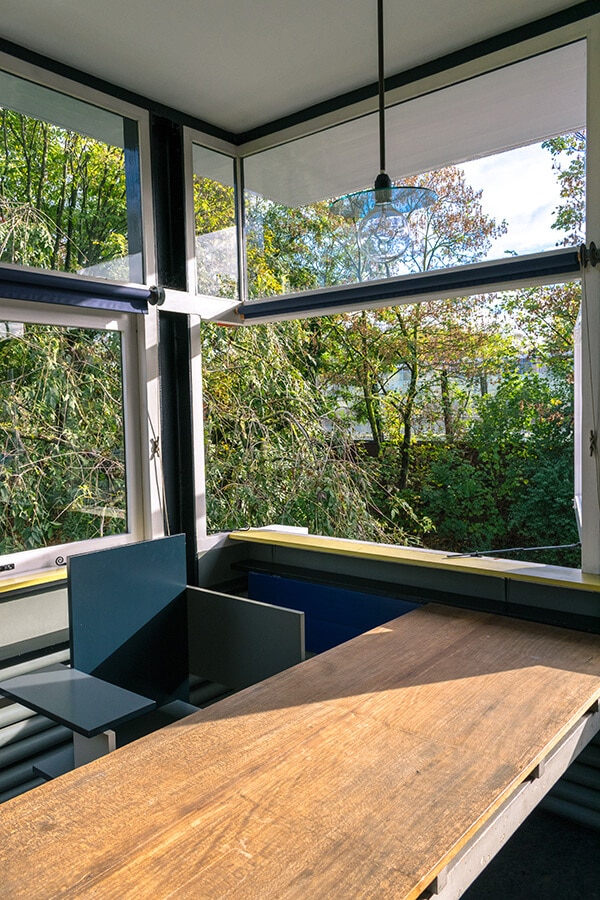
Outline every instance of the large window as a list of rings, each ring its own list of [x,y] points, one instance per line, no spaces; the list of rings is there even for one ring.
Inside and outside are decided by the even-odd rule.
[[[580,566],[576,520],[573,508],[573,336],[580,303],[579,285],[561,285],[448,301],[439,301],[233,330],[209,324],[204,331],[208,526],[213,531],[272,523],[305,527],[312,533],[390,543],[415,544],[452,553],[500,551],[503,556],[562,565]]]
[[[0,72],[0,262],[53,270],[80,273],[124,281],[143,282],[143,268],[137,122],[4,72]]]
[[[408,252],[393,262],[372,261],[359,242],[360,213],[352,202],[339,203],[339,198],[371,187],[377,171],[376,116],[371,114],[251,155],[244,162],[245,210],[249,299],[269,297],[373,281],[432,270],[553,250],[556,245],[556,232],[552,228],[552,201],[559,199],[549,157],[542,147],[543,141],[585,128],[586,44],[581,41],[387,108],[388,173],[396,184],[433,188],[439,199],[431,207],[407,213],[412,239]],[[491,182],[495,185],[493,208],[489,205],[483,218],[478,215],[480,188],[485,183],[487,200]]]
[[[67,545],[99,539],[124,539],[139,530],[139,517],[134,504],[139,501],[139,463],[133,409],[125,410],[126,391],[133,400],[126,370],[132,373],[135,349],[135,329],[131,315],[108,315],[89,310],[84,315],[7,302],[0,305],[0,559],[12,562],[19,553],[17,570],[60,562]]]
[[[308,527],[311,532],[394,543],[412,543],[452,553],[499,551],[519,559],[575,566],[581,563],[574,498],[573,336],[581,301],[580,283],[538,286],[447,300],[444,294],[421,303],[376,308],[319,319],[258,325],[235,331],[208,325],[204,328],[206,486],[208,526],[212,531],[273,522]],[[375,265],[363,255],[357,237],[358,222],[339,217],[331,207],[348,164],[360,165],[351,137],[367,124],[354,122],[256,154],[245,160],[245,230],[250,304],[263,297],[312,293],[316,299],[336,296],[336,287],[468,265],[473,267],[579,245],[585,235],[585,109],[572,93],[585,83],[585,46],[581,43],[436,94],[439,111],[452,100],[453,115],[462,96],[461,114],[446,144],[430,130],[422,154],[402,138],[403,106],[391,111],[392,132],[407,158],[447,161],[461,152],[463,162],[404,177],[402,182],[435,189],[439,199],[431,208],[411,214],[412,242],[404,257],[392,265]],[[483,116],[500,115],[519,83],[525,85],[513,122],[475,127],[487,91],[494,101]],[[554,66],[565,81],[553,99],[544,92]],[[324,153],[324,145],[339,147],[342,163],[338,171],[335,150]],[[437,127],[448,127],[448,117],[437,116]],[[331,179],[318,180],[318,165]],[[563,123],[573,131],[554,131]]]

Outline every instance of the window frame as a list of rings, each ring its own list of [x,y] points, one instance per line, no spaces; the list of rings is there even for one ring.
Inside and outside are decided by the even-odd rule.
[[[152,449],[152,441],[160,438],[160,390],[158,368],[158,314],[156,306],[149,306],[147,314],[106,312],[89,309],[77,310],[72,306],[3,299],[0,284],[0,311],[11,310],[18,321],[37,321],[67,326],[94,327],[94,322],[120,321],[123,338],[123,396],[126,464],[128,530],[125,534],[13,553],[0,558],[0,564],[14,564],[14,569],[0,574],[0,582],[54,569],[59,565],[56,560],[70,555],[161,536],[165,533],[164,494],[159,443]],[[109,283],[145,287],[156,286],[157,276],[150,146],[150,113],[145,109],[0,51],[0,69],[128,119],[137,124],[137,162],[140,180],[139,203],[143,271],[141,284],[113,281]],[[58,273],[64,277],[89,283],[95,279],[75,273]],[[48,270],[30,269],[53,276]]]
[[[122,534],[70,542],[0,555],[0,565],[15,565],[8,573],[11,577],[29,572],[42,570],[64,565],[66,557],[73,553],[81,553],[143,539],[144,531],[143,508],[137,500],[143,492],[143,480],[141,458],[139,451],[141,444],[140,419],[131,412],[137,408],[140,392],[139,369],[136,363],[137,358],[138,340],[137,314],[87,309],[83,311],[52,304],[28,303],[0,298],[0,319],[27,324],[35,324],[117,331],[121,336],[121,348],[123,399],[123,422],[125,453],[127,514],[127,531]]]
[[[4,52],[0,52],[0,70],[81,101],[137,123],[138,141],[137,145],[140,176],[140,206],[143,265],[143,277],[141,282],[120,282],[116,279],[114,283],[129,283],[154,284],[156,280],[155,239],[154,234],[150,177],[149,115],[147,111],[53,72],[16,58]]]
[[[586,100],[587,163],[586,168],[586,243],[600,243],[600,110],[593,99],[600,95],[600,14],[596,14],[524,40],[515,37],[513,43],[464,62],[444,67],[422,78],[412,75],[399,85],[386,92],[386,105],[394,105],[461,82],[576,41],[585,40],[587,57]],[[597,434],[600,421],[600,343],[584,339],[582,343],[581,382],[575,386],[582,408],[581,432],[576,442],[577,466],[582,485],[582,569],[583,573],[600,574],[600,470],[599,451],[591,455],[584,435]],[[228,150],[237,157],[238,174],[236,184],[239,211],[238,238],[242,254],[241,287],[246,285],[246,263],[243,251],[243,165],[245,159],[255,154],[376,111],[377,99],[373,97],[295,123],[263,134]],[[582,304],[582,334],[600,335],[600,266],[587,266],[584,282],[586,299]],[[203,318],[244,326],[244,307],[248,303],[246,291],[240,290],[240,303],[227,312],[214,315],[208,310],[197,310]],[[331,311],[339,312],[368,308],[369,285],[360,286],[354,297],[350,295]],[[512,281],[512,287],[578,280],[574,264],[569,275],[536,278],[535,272],[529,272],[521,281]],[[266,312],[259,321],[277,321],[298,316],[298,309],[287,313],[274,303],[270,314]],[[429,298],[426,293],[411,295],[408,290],[402,298],[403,303],[420,302]],[[220,149],[210,137],[194,132],[196,141],[214,149]],[[312,292],[315,297],[332,297],[345,288],[330,288]],[[499,273],[498,281],[485,284],[486,293],[508,286]],[[473,283],[472,287],[459,289],[462,296],[481,292],[481,284]],[[556,250],[536,255],[541,264],[546,264],[550,254],[559,255]],[[306,316],[326,312],[316,302]],[[193,227],[193,203],[188,209],[188,230]],[[393,298],[389,294],[376,305],[393,305]],[[475,274],[490,263],[480,263],[469,267]],[[203,436],[201,430],[195,433],[195,440],[202,444]],[[431,292],[440,297],[432,277]],[[192,132],[186,138],[190,157]],[[188,259],[193,246],[191,242],[188,246]],[[205,546],[209,547],[211,539],[205,538]],[[186,175],[191,183],[191,168]],[[530,257],[534,269],[537,261]],[[399,75],[394,82],[402,82]]]
[[[187,268],[186,272],[187,286],[187,295],[180,311],[184,311],[186,303],[192,314],[207,319],[217,318],[239,305],[245,296],[245,263],[243,225],[240,204],[240,181],[239,154],[236,146],[219,138],[210,136],[186,126],[183,130],[184,152],[184,178],[186,202],[186,219],[185,223]],[[194,202],[193,179],[194,175],[193,158],[193,148],[195,144],[231,159],[234,185],[237,245],[238,277],[238,297],[234,300],[197,293]]]

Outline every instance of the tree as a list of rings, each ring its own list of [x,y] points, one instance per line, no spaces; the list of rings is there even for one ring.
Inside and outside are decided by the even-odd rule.
[[[568,232],[561,242],[563,246],[577,245],[585,240],[584,230],[585,218],[585,166],[586,134],[584,130],[556,137],[543,142],[542,146],[550,151],[553,159],[553,167],[557,174],[557,179],[560,186],[560,196],[563,201],[555,211],[555,220],[552,226],[556,230]]]
[[[469,398],[463,396],[458,404],[451,396],[450,374],[455,382],[462,377],[467,385],[482,373],[484,359],[489,370],[493,356],[507,343],[500,338],[498,323],[491,317],[478,317],[478,327],[474,328],[473,300],[430,302],[342,317],[337,332],[338,349],[330,356],[334,364],[326,376],[332,386],[340,379],[346,389],[355,388],[354,410],[359,421],[369,421],[376,454],[380,454],[386,437],[400,448],[397,486],[402,492],[408,483],[415,419],[434,427],[441,419],[450,440],[460,428],[460,411],[468,406]],[[466,182],[464,174],[458,167],[448,167],[437,172],[409,179],[408,183],[434,189],[439,200],[430,207],[411,213],[411,225],[416,236],[403,262],[408,271],[424,271],[439,267],[475,261],[485,255],[492,239],[505,230],[505,223],[497,223],[483,212],[480,191],[473,190]],[[432,403],[434,382],[438,389],[437,401]],[[398,372],[404,375],[401,387],[397,382]]]
[[[286,322],[277,325],[235,329],[205,324],[203,328],[203,359],[205,414],[206,492],[209,529],[224,530],[274,522],[306,526],[313,532],[375,540],[413,541],[410,533],[385,518],[372,501],[372,485],[348,431],[314,378],[310,330],[301,322]]]
[[[125,465],[122,396],[121,347],[118,333],[56,326],[4,323],[0,346],[0,552],[10,552],[126,531]]]
[[[236,297],[238,288],[237,283],[237,240],[235,230],[235,207],[234,188],[204,177],[194,175],[193,185],[195,220],[197,289],[199,293],[216,296]]]
[[[527,354],[558,374],[562,372],[564,378],[572,381],[573,364],[572,359],[574,330],[581,303],[581,290],[579,282],[506,293],[502,309],[511,316],[522,331]],[[557,175],[562,203],[557,207],[552,228],[567,233],[558,243],[564,246],[578,245],[585,240],[585,162],[586,132],[574,132],[547,140],[541,145],[552,154],[552,165]]]
[[[126,531],[126,499],[120,338],[115,332],[13,323],[0,323],[0,513],[2,553]],[[127,217],[123,150],[12,111],[0,108],[0,259],[6,262],[65,271],[77,271],[127,255]],[[127,279],[129,270],[127,266],[118,273]]]
[[[124,158],[122,150],[10,110],[0,109],[0,260],[7,262],[63,271],[76,271],[127,255],[127,219]],[[121,277],[128,278],[128,269]]]
[[[463,445],[454,449],[452,459],[437,457],[423,479],[421,512],[430,516],[436,524],[435,543],[458,550],[519,546],[527,547],[577,543],[577,535],[573,510],[573,335],[581,298],[580,284],[574,283],[508,292],[497,299],[499,313],[514,330],[528,371],[520,374],[517,368],[508,366],[494,394],[482,397]],[[567,233],[559,244],[570,245],[583,241],[585,181],[585,133],[575,133],[548,140],[542,145],[551,152],[563,202],[557,207],[554,228]],[[575,548],[534,554],[534,558],[555,564],[579,565],[579,554]]]

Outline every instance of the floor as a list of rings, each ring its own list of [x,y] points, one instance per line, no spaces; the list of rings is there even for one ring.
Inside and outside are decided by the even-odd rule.
[[[463,896],[463,900],[600,900],[600,833],[541,810],[536,810],[526,821]]]

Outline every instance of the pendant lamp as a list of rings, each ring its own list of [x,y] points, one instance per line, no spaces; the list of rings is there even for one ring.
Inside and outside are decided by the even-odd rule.
[[[358,222],[358,237],[360,248],[368,258],[377,263],[389,263],[401,257],[410,246],[411,238],[407,217],[412,211],[429,206],[438,199],[436,193],[428,188],[409,186],[394,187],[386,170],[385,120],[383,0],[377,0],[378,70],[380,171],[371,190],[361,191],[343,196],[329,205],[333,213]]]

